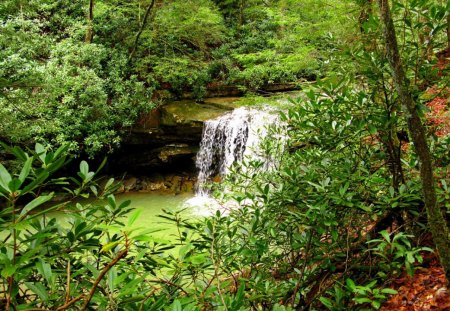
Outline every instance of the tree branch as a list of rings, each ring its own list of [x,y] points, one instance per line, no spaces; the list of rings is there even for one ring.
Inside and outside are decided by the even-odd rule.
[[[148,18],[153,7],[154,7],[155,1],[156,0],[152,0],[147,9],[142,23],[138,33],[137,34],[134,43],[133,48],[129,56],[129,57],[128,61],[132,61],[131,60],[134,55],[134,54],[136,51],[140,37],[147,23]]]

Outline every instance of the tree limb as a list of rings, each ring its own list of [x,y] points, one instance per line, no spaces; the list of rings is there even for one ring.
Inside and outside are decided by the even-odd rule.
[[[153,7],[154,7],[155,1],[156,0],[152,0],[148,7],[147,8],[143,21],[139,30],[136,36],[134,43],[133,48],[129,56],[129,57],[128,61],[132,61],[131,60],[134,55],[134,54],[136,51],[140,37],[147,23],[148,18]]]

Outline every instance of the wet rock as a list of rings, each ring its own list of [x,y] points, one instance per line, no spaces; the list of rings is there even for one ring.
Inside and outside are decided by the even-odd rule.
[[[136,187],[138,180],[136,177],[131,177],[129,178],[124,180],[123,183],[124,191],[126,192],[134,190],[136,190]]]
[[[148,184],[147,190],[153,191],[160,190],[165,190],[167,189],[164,183],[165,182],[153,182]]]
[[[182,186],[182,192],[192,192],[194,191],[194,187],[195,183],[193,181],[189,180],[187,181],[185,181]]]
[[[181,155],[191,155],[196,153],[198,149],[197,147],[192,147],[186,144],[171,144],[159,149],[159,153],[158,157],[161,161],[166,163],[177,157]]]

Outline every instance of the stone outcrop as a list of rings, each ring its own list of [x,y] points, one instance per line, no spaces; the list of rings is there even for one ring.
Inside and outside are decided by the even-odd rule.
[[[150,174],[154,172],[173,173],[193,173],[195,169],[195,158],[202,135],[203,124],[206,120],[213,119],[228,112],[236,107],[237,97],[217,98],[205,99],[202,103],[191,100],[174,101],[163,105],[141,116],[140,120],[131,128],[119,151],[110,158],[110,170],[114,173],[120,173],[127,172],[141,175]]]
[[[161,174],[153,174],[149,176],[144,176],[138,177],[134,176],[130,176],[126,178],[121,181],[121,185],[117,191],[117,193],[132,192],[164,192],[176,194],[184,193],[189,192],[193,192],[196,181],[195,177],[184,175],[179,175],[169,174],[165,175]]]

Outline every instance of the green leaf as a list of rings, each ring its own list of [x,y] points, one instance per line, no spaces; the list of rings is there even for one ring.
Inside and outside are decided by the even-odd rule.
[[[108,189],[113,183],[114,182],[114,178],[110,178],[107,182],[104,187],[104,189]]]
[[[39,158],[42,162],[43,163],[45,163],[45,159],[46,153],[45,147],[41,144],[40,143],[36,143],[35,147],[35,151]]]
[[[16,271],[16,267],[10,263],[7,263],[4,267],[1,272],[1,276],[6,279],[7,278],[13,275]]]
[[[415,259],[412,252],[407,252],[407,256],[406,258],[409,263],[413,264],[415,261]]]
[[[376,300],[373,300],[372,303],[371,303],[374,308],[378,310],[379,309],[381,305],[380,301]]]
[[[60,156],[65,154],[68,150],[70,146],[69,144],[65,144],[61,146],[55,151],[54,155],[54,159],[58,159]]]
[[[116,203],[115,196],[111,194],[112,195],[108,195],[107,200],[108,200],[108,204],[113,208],[116,208]]]
[[[40,196],[36,198],[30,202],[24,207],[20,213],[19,221],[27,214],[35,208],[52,199],[54,195],[53,191],[51,194]]]
[[[389,233],[385,230],[382,230],[380,233],[384,239],[388,242],[390,242],[391,241]]]
[[[391,198],[394,198],[395,194],[395,190],[391,185],[389,188],[389,191]]]
[[[101,252],[104,253],[109,251],[115,247],[121,242],[119,241],[113,241],[115,242],[111,242],[106,244],[101,248]]]
[[[83,179],[87,177],[89,172],[89,166],[87,162],[83,160],[82,162],[81,160],[80,167],[80,172],[83,176],[82,177]]]
[[[24,165],[22,168],[21,172],[19,176],[19,180],[20,180],[22,184],[28,176],[30,172],[33,158],[28,158],[24,164]]]
[[[39,260],[36,264],[36,268],[38,269],[39,273],[41,273],[47,281],[48,282],[50,283],[51,281],[52,276],[52,272],[50,264],[46,263],[44,260],[40,259]]]
[[[197,255],[189,257],[189,261],[196,265],[198,265],[202,264],[206,262],[206,256],[202,254],[198,254],[200,255]]]
[[[356,285],[353,280],[349,279],[346,279],[346,283],[348,288],[352,291],[354,291],[356,289]]]
[[[320,297],[319,299],[322,303],[324,305],[329,309],[330,309],[330,310],[334,308],[332,301],[328,298],[324,297]]]
[[[8,186],[11,192],[11,193],[15,192],[20,188],[21,184],[22,184],[20,180],[16,178],[14,178],[9,182]]]
[[[274,228],[270,228],[270,232],[271,236],[275,238],[276,236],[276,234]]]
[[[368,298],[364,297],[357,297],[359,298],[354,298],[354,301],[359,304],[370,303],[373,301]]]
[[[101,169],[105,166],[107,162],[107,158],[105,157],[98,168],[97,169],[95,173],[96,174],[98,174]]]
[[[45,171],[40,174],[30,183],[22,189],[21,194],[21,195],[25,194],[39,186],[49,177],[49,173]]]
[[[177,298],[173,303],[172,307],[172,311],[182,311],[182,306],[179,300]]]
[[[383,293],[388,294],[394,294],[392,295],[398,294],[398,291],[395,290],[390,288],[384,288],[380,291]]]
[[[129,216],[127,225],[128,227],[132,226],[137,219],[140,215],[142,211],[141,209],[137,209]]]
[[[124,209],[129,206],[130,206],[131,202],[131,200],[125,200],[127,201],[123,201],[119,206],[119,209]]]
[[[108,286],[111,292],[113,292],[115,288],[115,282],[117,278],[117,269],[116,267],[112,267],[108,272],[107,274],[107,278]]]
[[[40,299],[44,301],[48,301],[49,297],[46,288],[40,283],[35,283],[25,282],[26,287],[39,296]]]
[[[1,163],[0,165],[0,187],[7,191],[8,192],[10,192],[9,186],[8,185],[11,181],[12,180],[11,176],[4,166]]]

